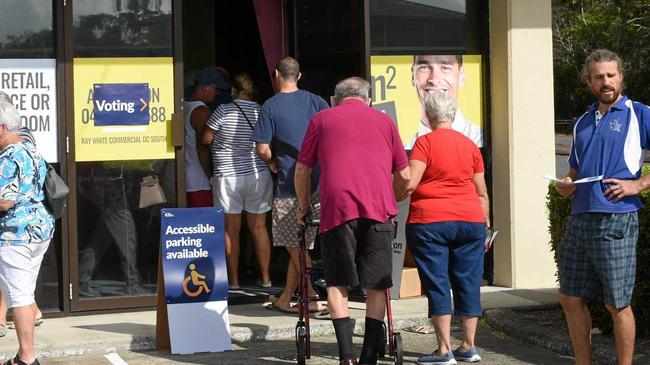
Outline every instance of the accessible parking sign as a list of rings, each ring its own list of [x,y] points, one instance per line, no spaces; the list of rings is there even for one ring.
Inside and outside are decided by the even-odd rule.
[[[161,210],[161,233],[163,273],[172,353],[184,354],[198,352],[231,350],[231,345],[227,302],[228,292],[228,285],[225,255],[225,247],[224,214],[221,208],[170,208]]]

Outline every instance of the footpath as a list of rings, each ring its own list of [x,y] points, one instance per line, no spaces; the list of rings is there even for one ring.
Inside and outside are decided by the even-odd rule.
[[[91,315],[47,319],[36,330],[36,348],[39,359],[86,354],[105,354],[117,351],[142,351],[155,349],[155,311]],[[494,287],[483,287],[481,296],[487,322],[493,327],[512,336],[567,355],[571,354],[570,342],[559,309],[557,288],[535,289],[514,289]],[[229,308],[231,335],[234,342],[262,341],[293,338],[297,316],[264,309],[262,304],[233,305]],[[423,297],[393,300],[394,323],[397,330],[412,328],[430,323],[427,317],[427,300]],[[595,336],[594,345],[597,362],[611,363],[614,352],[613,343],[610,336]],[[18,346],[15,331],[10,330],[7,336],[0,339],[0,359],[13,357]],[[330,320],[311,319],[311,333],[316,342],[318,336],[333,335],[334,331]],[[350,314],[356,321],[355,333],[363,333],[365,304],[352,302]],[[650,363],[650,354],[645,348],[650,348],[650,344],[641,343],[637,356],[638,363]]]

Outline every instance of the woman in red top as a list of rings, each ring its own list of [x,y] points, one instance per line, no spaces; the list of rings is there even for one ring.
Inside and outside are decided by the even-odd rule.
[[[483,161],[479,149],[469,138],[450,128],[456,112],[455,101],[443,91],[434,91],[430,95],[425,107],[427,118],[433,131],[418,138],[409,157],[411,177],[407,192],[412,194],[406,229],[407,244],[416,262],[419,274],[429,302],[429,312],[435,327],[438,348],[431,354],[418,359],[419,364],[456,364],[456,360],[476,362],[481,360],[473,344],[478,320],[482,313],[480,298],[480,285],[483,269],[484,246],[486,235],[486,228],[489,224],[489,201],[485,182]],[[452,351],[450,341],[450,328],[452,309],[450,288],[454,293],[454,314],[461,316],[464,339],[459,348]]]

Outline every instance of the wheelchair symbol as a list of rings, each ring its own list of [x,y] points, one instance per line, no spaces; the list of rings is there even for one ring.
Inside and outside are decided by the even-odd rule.
[[[185,278],[183,282],[183,290],[186,295],[190,297],[196,297],[204,291],[209,294],[210,290],[207,284],[204,280],[206,276],[199,274],[196,270],[196,265],[192,263],[189,266],[190,271],[190,275]],[[194,291],[190,291],[189,286],[190,280],[194,287]]]

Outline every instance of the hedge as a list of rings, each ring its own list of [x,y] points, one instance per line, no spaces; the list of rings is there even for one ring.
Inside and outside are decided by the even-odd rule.
[[[638,338],[648,338],[650,334],[650,289],[650,212],[649,208],[644,208],[639,211],[639,223],[640,229],[637,247],[637,268],[636,283],[632,300],[632,307],[636,318],[637,334]],[[571,211],[571,199],[563,197],[557,192],[553,186],[549,185],[547,200],[547,206],[549,214],[549,229],[551,237],[551,247],[557,263],[556,248],[563,236],[568,218]],[[588,303],[592,318],[593,327],[599,328],[605,333],[612,333],[612,322],[609,313],[605,308],[602,299],[602,294],[598,294],[594,299]],[[650,190],[643,192],[640,196],[645,207],[650,207]],[[644,174],[650,173],[650,168],[644,165]]]

